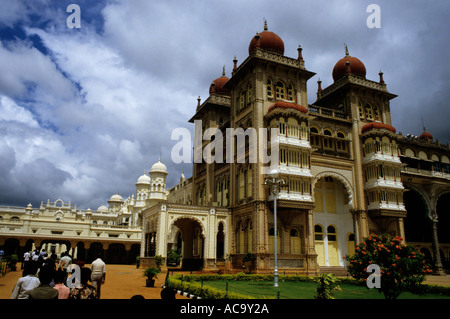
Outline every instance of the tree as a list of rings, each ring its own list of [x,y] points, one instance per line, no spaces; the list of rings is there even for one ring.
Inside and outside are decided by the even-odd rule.
[[[393,237],[386,234],[380,235],[371,235],[368,237],[355,248],[355,255],[343,257],[349,262],[348,271],[355,279],[364,280],[366,281],[370,274],[367,271],[367,267],[372,264],[378,265],[380,270],[380,281],[381,287],[377,289],[384,294],[386,299],[396,299],[402,291],[411,290],[415,290],[420,286],[426,275],[432,272],[429,265],[426,263],[425,256],[419,251],[410,245],[402,244],[402,238],[398,236]]]
[[[341,291],[341,289],[338,283],[338,279],[333,275],[332,274],[324,273],[317,277],[316,282],[319,284],[316,290],[315,300],[316,299],[335,299],[333,295],[334,291]]]

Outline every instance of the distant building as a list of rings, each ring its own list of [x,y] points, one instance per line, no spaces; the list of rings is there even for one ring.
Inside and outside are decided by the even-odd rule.
[[[30,203],[27,207],[16,207],[0,206],[0,247],[4,248],[6,255],[16,253],[21,257],[25,251],[44,250],[49,253],[55,252],[59,256],[66,251],[75,258],[89,262],[95,259],[98,253],[103,253],[104,258],[110,263],[133,263],[140,254],[140,248],[142,231],[139,210],[167,198],[166,183],[167,170],[165,165],[159,161],[152,166],[149,177],[146,173],[139,177],[136,183],[136,194],[124,200],[121,195],[117,194],[111,196],[108,201],[108,206],[102,205],[95,210],[80,210],[70,202],[66,203],[59,199],[54,202],[41,203],[40,208],[33,208]]]

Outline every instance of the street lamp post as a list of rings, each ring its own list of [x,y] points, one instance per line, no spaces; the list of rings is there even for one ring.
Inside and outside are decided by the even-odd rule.
[[[277,249],[277,234],[278,236],[277,227],[277,195],[281,186],[285,186],[286,184],[285,180],[278,177],[278,174],[274,173],[272,178],[265,178],[265,185],[274,187],[273,188],[274,202],[274,233],[275,231],[274,238],[274,287],[278,287],[278,270]]]

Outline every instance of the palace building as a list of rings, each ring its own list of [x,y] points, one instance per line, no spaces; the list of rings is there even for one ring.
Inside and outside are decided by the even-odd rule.
[[[398,96],[388,91],[381,70],[378,79],[367,79],[365,66],[361,60],[350,55],[347,48],[331,71],[334,83],[324,89],[318,80],[315,103],[308,104],[307,82],[316,74],[306,69],[300,45],[296,58],[284,56],[284,41],[264,24],[263,30],[250,39],[247,58],[241,63],[234,59],[230,78],[225,72],[211,83],[208,96],[202,103],[200,96],[190,122],[195,124],[204,151],[211,145],[211,139],[201,139],[208,132],[220,132],[223,137],[231,130],[244,133],[245,140],[236,135],[231,143],[213,143],[217,147],[210,153],[216,156],[214,161],[194,161],[191,177],[187,178],[182,174],[178,184],[166,191],[167,167],[159,161],[150,169],[150,176],[142,175],[136,184],[136,195],[126,200],[110,198],[109,208],[103,207],[92,214],[62,205],[58,211],[49,209],[53,204],[41,205],[41,209],[23,208],[23,224],[45,216],[54,225],[61,225],[70,218],[72,224],[67,231],[72,247],[88,247],[101,242],[104,249],[136,239],[132,244],[120,249],[130,256],[136,252],[134,244],[139,243],[141,261],[144,266],[153,263],[156,255],[166,259],[173,250],[181,254],[181,268],[188,269],[239,271],[248,267],[243,258],[250,255],[254,257],[254,272],[273,273],[276,250],[278,271],[288,273],[316,274],[322,271],[345,273],[345,255],[353,253],[356,244],[372,233],[398,235],[424,253],[433,265],[435,273],[442,274],[449,268],[450,248],[450,145],[441,143],[424,129],[420,136],[404,135],[392,126],[390,101]],[[0,246],[22,232],[12,219],[15,214],[0,207]],[[271,161],[252,160],[252,147],[265,147]],[[51,243],[51,232],[35,226],[33,239],[41,236]],[[269,177],[284,180],[276,192],[266,181]],[[66,236],[66,231],[55,226],[58,237]],[[252,129],[259,133],[257,141],[252,140]],[[136,237],[132,227],[137,227],[140,234]],[[274,221],[275,198],[277,217]],[[23,238],[19,247],[26,246]],[[266,139],[258,132],[266,132]]]
[[[390,101],[398,96],[388,91],[381,72],[377,80],[367,79],[365,65],[346,50],[344,57],[338,57],[332,72],[334,83],[324,89],[318,80],[317,101],[308,106],[307,81],[316,74],[306,69],[300,45],[297,58],[284,56],[284,41],[265,25],[263,30],[250,39],[248,56],[239,66],[235,57],[231,78],[225,72],[211,83],[208,97],[201,103],[200,97],[190,123],[202,123],[196,134],[205,134],[207,130],[219,131],[225,137],[227,129],[267,129],[270,143],[276,142],[279,156],[270,168],[287,184],[277,192],[277,227],[274,221],[274,193],[265,184],[268,163],[250,160],[250,139],[246,140],[244,152],[234,156],[231,161],[222,160],[194,162],[192,178],[181,177],[179,184],[170,190],[168,200],[142,210],[143,228],[141,255],[144,259],[157,255],[166,256],[170,249],[180,250],[186,267],[243,270],[244,258],[249,253],[255,257],[255,272],[273,272],[276,248],[279,271],[312,274],[322,271],[345,271],[344,255],[353,253],[356,244],[372,233],[387,233],[399,236],[425,253],[433,264],[437,273],[443,273],[448,264],[450,249],[450,238],[446,230],[450,227],[450,181],[449,144],[442,145],[426,131],[419,136],[404,135],[393,127],[391,122]],[[208,139],[202,139],[202,149],[212,142]],[[224,150],[213,150],[225,158],[227,144]],[[271,136],[269,130],[274,128],[278,134]]]

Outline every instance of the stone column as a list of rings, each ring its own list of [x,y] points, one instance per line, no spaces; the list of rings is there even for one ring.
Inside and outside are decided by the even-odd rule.
[[[432,235],[432,243],[433,253],[435,258],[434,261],[434,265],[435,269],[434,270],[434,274],[439,275],[446,275],[441,261],[439,249],[438,234],[438,232],[437,225],[438,221],[436,216],[432,221],[433,232]],[[432,213],[432,217],[433,216],[437,215],[433,212]]]
[[[317,254],[315,250],[314,231],[314,214],[312,209],[309,209],[305,215],[305,252],[306,258],[305,263],[306,275],[314,275],[319,272],[319,268],[317,262]]]

